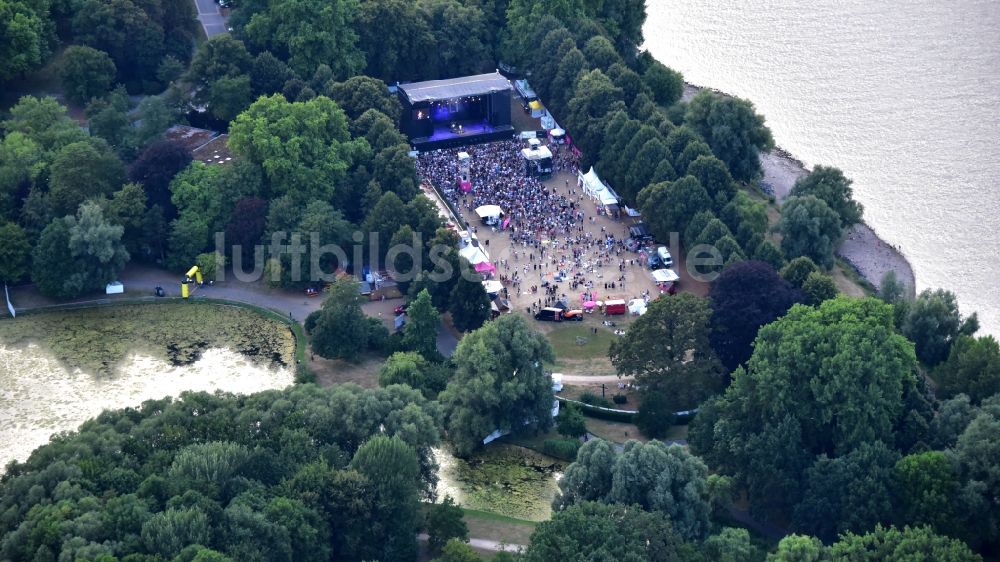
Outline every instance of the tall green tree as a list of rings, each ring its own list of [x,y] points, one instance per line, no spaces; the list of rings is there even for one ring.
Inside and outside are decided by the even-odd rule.
[[[99,97],[109,91],[116,74],[115,64],[105,52],[85,46],[74,45],[67,48],[64,52],[59,67],[59,76],[68,99],[79,105],[83,105],[94,97]]]
[[[51,97],[40,98],[32,96],[24,96],[9,110],[10,118],[3,122],[3,126],[8,136],[13,132],[20,132],[40,146],[43,151],[53,153],[70,144],[85,140],[87,136],[77,123],[67,115],[66,108]]]
[[[789,197],[783,204],[779,228],[782,235],[782,249],[787,257],[794,258],[802,256],[808,257],[816,263],[828,268],[833,264],[834,252],[843,235],[840,218],[823,200],[811,195],[799,197]]]
[[[953,343],[947,360],[935,370],[934,376],[939,385],[939,392],[946,397],[951,397],[961,393],[967,395],[976,403],[988,397],[1000,393],[1000,346],[994,338],[989,335],[977,338],[960,334]]]
[[[358,35],[353,27],[359,12],[359,3],[355,0],[325,0],[319,4],[303,0],[271,0],[266,2],[263,9],[253,14],[243,31],[250,44],[259,51],[268,50],[280,58],[288,61],[289,66],[301,76],[312,76],[320,64],[329,64],[335,79],[342,80],[359,73],[364,68],[365,56],[358,48]]]
[[[683,76],[679,73],[657,61],[653,61],[643,72],[643,81],[653,94],[656,102],[664,106],[670,106],[680,100],[683,93],[684,81]]]
[[[978,316],[974,313],[967,318],[963,318],[959,310],[956,296],[952,292],[941,289],[935,290],[925,289],[911,305],[901,327],[901,331],[915,344],[918,358],[933,367],[947,358],[953,343],[959,335],[971,336],[978,330]]]
[[[55,155],[50,170],[50,201],[54,215],[59,216],[74,213],[81,203],[92,198],[99,198],[110,195],[121,187],[125,180],[125,170],[123,164],[103,139],[93,138],[65,146]]]
[[[822,200],[839,215],[842,227],[846,229],[862,221],[863,205],[853,200],[852,181],[846,178],[841,170],[833,167],[817,166],[809,175],[797,179],[790,193],[793,196],[800,196],[813,195]]]
[[[416,352],[428,360],[435,360],[439,355],[437,348],[437,336],[441,317],[431,301],[431,295],[423,289],[409,305],[407,312],[407,322],[403,329],[402,345],[406,350]]]
[[[952,457],[958,466],[959,476],[963,483],[959,495],[964,522],[961,535],[974,545],[997,545],[1000,541],[1000,507],[996,500],[1000,495],[1000,414],[999,401],[994,397],[991,407],[983,409],[968,425],[959,437],[951,453]]]
[[[540,523],[532,534],[530,543],[523,557],[528,562],[546,562],[554,560],[625,560],[639,562],[671,562],[681,560],[682,541],[674,531],[667,517],[661,512],[647,512],[637,506],[584,502],[555,513],[550,520]]]
[[[432,504],[426,512],[425,523],[428,535],[428,542],[431,552],[440,552],[447,542],[452,540],[467,541],[469,537],[469,531],[464,519],[464,512],[461,507],[455,504],[454,499],[447,495],[441,503]]]
[[[746,182],[757,176],[761,171],[759,154],[773,148],[774,142],[770,130],[765,126],[763,116],[756,113],[753,104],[747,100],[726,96],[704,90],[693,98],[686,108],[685,123],[702,135],[717,157],[724,161],[735,179]]]
[[[379,385],[384,387],[395,384],[405,384],[420,391],[430,399],[436,398],[439,393],[446,387],[450,373],[447,366],[429,361],[417,352],[408,351],[393,353],[381,366],[378,373]]]
[[[696,213],[711,209],[711,201],[703,186],[694,177],[686,176],[676,181],[650,185],[639,193],[636,200],[654,235],[660,240],[669,240],[671,234],[685,232],[689,222]]]
[[[955,520],[956,497],[959,484],[954,468],[945,453],[938,451],[928,451],[903,457],[894,466],[894,479],[895,491],[899,507],[898,520],[910,526],[926,525],[943,534],[951,534]]]
[[[707,300],[687,293],[682,293],[672,297],[653,300],[645,313],[634,322],[623,337],[612,343],[609,356],[619,376],[632,376],[640,386],[651,391],[663,392],[670,397],[672,406],[679,410],[693,407],[722,388],[724,374],[709,342],[711,309]]]
[[[418,484],[420,469],[417,455],[411,446],[397,436],[389,437],[380,435],[372,438],[359,448],[349,466],[367,477],[373,483],[375,511],[371,536],[373,550],[380,560],[413,560],[417,553],[416,531],[419,525],[419,488]]]
[[[552,407],[551,378],[545,373],[544,364],[553,360],[552,348],[543,336],[531,330],[522,316],[508,313],[463,337],[452,357],[456,372],[440,397],[445,413],[445,427],[458,455],[470,455],[489,434],[498,429],[514,432],[533,431],[546,431],[553,426]]]
[[[6,0],[0,3],[0,84],[24,74],[43,65],[51,54],[51,50],[55,42],[55,29],[50,17],[47,3]]]
[[[358,281],[345,277],[334,282],[327,291],[327,295],[312,332],[312,350],[324,357],[352,360],[357,360],[361,354],[386,337],[386,328],[376,319],[366,317],[361,309],[361,298]]]
[[[565,468],[563,478],[559,480],[559,493],[553,501],[553,509],[558,512],[572,505],[592,501],[605,501],[611,489],[612,473],[619,456],[612,443],[599,438],[589,440],[580,447],[575,461]]]
[[[358,47],[364,54],[367,64],[365,74],[389,83],[401,80],[417,80],[437,77],[434,30],[429,25],[419,3],[399,0],[375,0],[360,3],[357,14]],[[430,75],[420,74],[426,70]]]
[[[101,207],[95,202],[82,204],[76,215],[54,220],[43,232],[33,255],[33,279],[44,294],[58,298],[73,298],[90,291],[101,289],[109,282],[115,280],[130,257],[121,240],[124,227],[108,223],[104,217]]]
[[[453,325],[459,330],[465,332],[478,329],[491,317],[491,302],[481,282],[479,274],[474,271],[469,263],[461,257],[460,264],[460,270],[455,273],[456,277],[448,299],[448,309],[451,314]]]
[[[878,440],[895,444],[898,426],[909,413],[906,401],[918,384],[915,374],[916,361],[911,344],[894,329],[891,306],[874,299],[850,299],[841,297],[823,302],[817,309],[796,304],[785,316],[761,328],[746,370],[738,369],[723,398],[696,418],[691,433],[698,435],[704,429],[710,435],[709,442],[694,438],[696,450],[748,488],[749,497],[757,509],[783,511],[799,503],[803,473],[821,453],[833,458],[850,453],[862,444]]]
[[[28,272],[28,262],[31,252],[31,246],[23,229],[15,223],[1,223],[0,228],[0,282],[12,284],[25,277]]]
[[[831,559],[835,562],[904,562],[913,561],[930,562],[979,562],[983,559],[959,540],[936,534],[927,527],[908,528],[900,529],[893,527],[877,526],[874,530],[861,535],[850,533],[844,535],[830,547]]]
[[[302,201],[329,200],[337,186],[343,182],[354,152],[358,147],[351,140],[346,116],[336,103],[326,97],[318,97],[306,102],[289,102],[279,95],[260,98],[234,120],[230,128],[229,146],[238,155],[261,167],[269,186],[269,194],[273,197],[290,193]]]
[[[794,525],[797,530],[811,534],[830,542],[839,534],[846,531],[860,532],[871,528],[878,523],[890,522],[894,513],[893,498],[894,488],[893,471],[900,455],[879,440],[871,444],[865,442],[849,453],[838,458],[829,458],[822,454],[806,472],[806,487],[802,502],[797,505],[794,514]]]

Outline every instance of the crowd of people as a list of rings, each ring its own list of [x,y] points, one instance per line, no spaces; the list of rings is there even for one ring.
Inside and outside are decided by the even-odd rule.
[[[567,296],[554,288],[559,283],[566,283],[572,293],[582,290],[609,293],[624,293],[629,270],[642,265],[640,258],[626,246],[627,227],[618,223],[623,230],[620,237],[597,216],[595,205],[572,178],[577,177],[577,158],[568,146],[552,145],[553,169],[564,172],[562,178],[544,183],[537,178],[526,176],[520,151],[525,145],[516,139],[453,149],[444,149],[422,153],[417,157],[417,168],[423,180],[431,182],[466,216],[475,218],[475,208],[486,205],[498,205],[505,215],[493,230],[510,239],[510,249],[492,256],[500,281],[513,287],[515,294],[541,296],[532,300],[528,311],[567,300]],[[465,151],[471,156],[470,174],[471,192],[463,192],[458,185],[458,153]],[[480,226],[471,226],[477,234]]]

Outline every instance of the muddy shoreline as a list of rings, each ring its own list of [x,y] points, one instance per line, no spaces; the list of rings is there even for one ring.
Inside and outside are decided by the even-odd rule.
[[[847,231],[836,253],[850,264],[856,271],[874,287],[879,288],[883,276],[890,271],[894,271],[899,282],[905,285],[911,298],[915,295],[915,273],[910,263],[899,248],[884,241],[867,223],[862,222]],[[772,151],[761,155],[761,163],[763,171],[762,186],[767,186],[774,196],[779,205],[788,194],[797,179],[809,174],[810,170],[799,160],[787,151],[776,146]],[[706,88],[686,83],[682,97],[682,101],[688,101],[701,90],[706,89],[724,95],[729,95],[713,88]]]

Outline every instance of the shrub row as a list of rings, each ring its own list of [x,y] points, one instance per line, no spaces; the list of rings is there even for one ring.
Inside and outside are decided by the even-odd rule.
[[[547,439],[543,442],[542,451],[547,455],[564,460],[573,462],[576,458],[577,452],[582,445],[579,439],[567,438],[569,439]]]

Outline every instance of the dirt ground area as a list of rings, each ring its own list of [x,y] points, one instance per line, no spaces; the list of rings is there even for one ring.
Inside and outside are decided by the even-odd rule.
[[[556,283],[558,295],[566,294],[571,308],[582,308],[584,287],[572,289],[569,281],[556,282],[555,277],[563,270],[571,276],[581,272],[583,281],[590,282],[598,300],[629,299],[639,298],[647,290],[652,299],[658,295],[659,291],[638,253],[622,250],[613,258],[598,259],[596,248],[590,246],[584,256],[582,268],[572,267],[572,249],[565,237],[544,241],[545,256],[543,261],[535,251],[521,246],[513,246],[508,232],[485,226],[471,209],[459,206],[465,222],[474,227],[482,246],[497,267],[498,275],[510,276],[517,270],[523,280],[520,294],[514,294],[512,286],[507,284],[513,309],[526,312],[533,302],[544,304],[545,298],[543,283]],[[621,240],[628,237],[627,228],[636,221],[631,218],[616,219],[598,213],[596,203],[581,193],[575,175],[562,170],[543,184],[559,194],[572,197],[585,213],[584,229],[597,239],[601,239],[608,233]],[[678,259],[676,270],[681,277],[679,289],[704,294],[705,286],[691,279]],[[620,271],[619,264],[622,259],[626,260],[624,271]],[[671,250],[679,258],[678,249]],[[623,274],[625,278],[624,284],[619,279]],[[534,255],[534,260],[529,260],[529,253]],[[532,285],[539,288],[535,291],[531,290]]]

